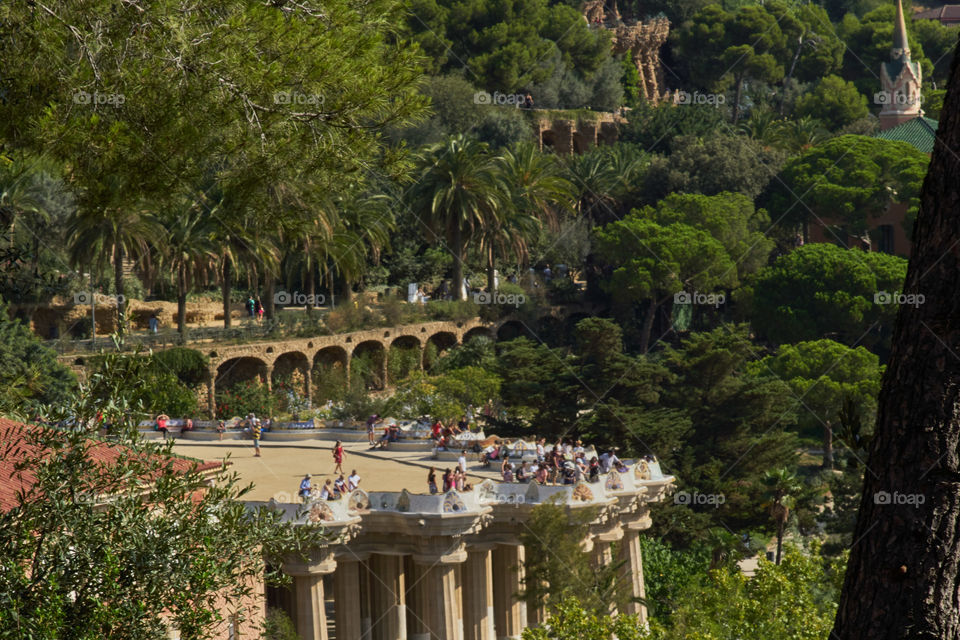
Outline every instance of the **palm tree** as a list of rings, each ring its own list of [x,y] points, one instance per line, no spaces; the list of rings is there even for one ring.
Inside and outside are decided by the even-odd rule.
[[[611,156],[598,148],[588,153],[574,157],[569,166],[569,178],[575,189],[576,208],[578,213],[590,219],[597,225],[616,218],[614,211],[620,182],[613,165]]]
[[[776,526],[777,548],[775,561],[778,566],[781,562],[782,550],[782,545],[786,524],[789,518],[790,507],[793,503],[793,497],[801,488],[797,477],[785,467],[773,470],[767,471],[764,477],[764,483],[768,489],[770,500],[769,512]]]
[[[183,336],[186,330],[186,301],[189,288],[189,276],[196,274],[204,274],[213,270],[218,256],[214,242],[216,205],[211,206],[202,192],[192,198],[186,197],[176,206],[167,209],[162,216],[163,225],[166,230],[161,251],[162,258],[176,274],[178,311],[177,316],[178,332]]]
[[[453,280],[458,299],[466,299],[462,285],[464,277],[464,263],[468,246],[485,225],[501,213],[501,192],[497,186],[492,163],[488,153],[486,144],[458,135],[428,148],[420,158],[420,176],[416,187],[411,191],[410,198],[412,209],[426,228],[428,237],[433,241],[445,241],[453,256]]]
[[[488,291],[493,292],[495,288],[495,261],[497,255],[512,255],[520,263],[526,262],[529,256],[529,245],[544,225],[556,230],[559,226],[561,208],[573,206],[575,188],[565,176],[555,156],[541,153],[533,144],[521,144],[513,150],[508,150],[494,160],[496,184],[501,191],[501,215],[489,218],[481,231],[481,247],[487,258]]]
[[[104,207],[95,209],[79,208],[68,225],[67,237],[71,238],[69,249],[71,261],[76,265],[95,265],[93,271],[101,272],[112,258],[113,263],[118,325],[118,333],[122,335],[126,328],[123,270],[123,262],[126,257],[150,261],[150,245],[163,237],[163,228],[153,214],[141,208]]]
[[[0,222],[9,232],[8,247],[14,248],[16,224],[19,217],[25,214],[30,214],[46,217],[46,212],[43,206],[41,191],[38,187],[37,176],[42,160],[21,156],[15,159],[0,156]]]

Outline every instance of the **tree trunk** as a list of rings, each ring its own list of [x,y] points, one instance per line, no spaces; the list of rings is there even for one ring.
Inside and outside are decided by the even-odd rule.
[[[777,536],[777,544],[775,560],[775,565],[780,565],[782,556],[782,545],[784,534],[785,523],[780,522],[782,523],[778,523]]]
[[[264,310],[264,314],[266,319],[271,321],[275,319],[275,306],[274,302],[275,284],[275,279],[271,271],[264,269],[264,294],[261,300]]]
[[[732,116],[732,123],[735,127],[739,121],[740,109],[740,104],[742,96],[743,76],[737,76],[735,86],[735,97]]]
[[[488,246],[487,255],[487,289],[490,294],[492,302],[495,293],[496,285],[495,262],[495,252],[492,243]]]
[[[224,323],[224,328],[228,329],[232,326],[231,309],[232,270],[232,262],[229,256],[225,256],[223,261],[221,287]]]
[[[123,275],[123,247],[121,242],[117,241],[114,245],[114,274],[118,324],[117,327],[117,333],[122,336],[125,332],[126,327],[125,306]]]
[[[879,399],[878,414],[845,581],[831,638],[838,640],[932,640],[960,638],[960,612],[958,570],[960,566],[960,457],[957,453],[960,442],[960,362],[955,351],[960,341],[960,254],[957,250],[960,234],[955,215],[960,209],[960,92],[960,53],[955,53],[930,166],[922,188],[919,213],[914,230],[915,241],[904,287],[905,296],[916,295],[918,304],[904,304],[899,309],[892,349]]]
[[[182,262],[178,265],[177,274],[177,318],[178,332],[182,339],[186,333],[186,317],[187,295],[186,266]]]
[[[316,291],[313,262],[308,252],[306,255],[306,263],[304,275],[304,287],[306,295],[306,315],[311,317],[314,307],[315,289]]]
[[[823,440],[824,450],[822,468],[828,470],[834,470],[833,441],[833,432],[831,422],[826,422],[824,426],[824,442]]]
[[[640,353],[647,353],[649,348],[652,330],[658,307],[657,302],[653,297],[649,302],[649,306],[645,314],[644,320],[641,331]]]
[[[455,230],[451,250],[453,254],[454,261],[453,266],[453,275],[454,295],[456,300],[465,300],[466,296],[463,290],[464,266],[464,253],[461,227],[458,225]]]

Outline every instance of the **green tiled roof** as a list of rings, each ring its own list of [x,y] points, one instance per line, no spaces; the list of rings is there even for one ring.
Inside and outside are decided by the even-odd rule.
[[[890,129],[881,132],[875,135],[876,138],[907,142],[922,152],[929,154],[933,152],[935,133],[938,127],[938,121],[923,117],[917,117]]]

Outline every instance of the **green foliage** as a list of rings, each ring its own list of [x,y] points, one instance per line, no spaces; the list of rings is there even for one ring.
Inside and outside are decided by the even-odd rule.
[[[748,637],[766,638],[772,640],[827,640],[833,625],[843,568],[842,563],[828,561],[818,555],[819,547],[815,545],[807,552],[787,546],[785,558],[779,566],[761,558],[755,575],[749,578],[736,568],[722,568],[711,573],[709,584],[690,589],[674,612],[669,627],[653,622],[651,637],[657,640],[735,640]]]
[[[294,624],[286,612],[278,608],[268,608],[261,640],[300,640],[300,636],[298,635]]]
[[[777,344],[830,337],[848,345],[860,344],[875,346],[887,340],[897,312],[896,304],[877,304],[874,297],[881,292],[893,293],[901,290],[906,274],[907,260],[881,253],[850,250],[828,244],[809,244],[778,258],[774,264],[761,270],[753,286],[753,325],[759,334]]]
[[[854,135],[843,135],[815,146],[787,162],[761,201],[773,218],[786,227],[805,226],[814,220],[837,227],[840,232],[859,235],[866,232],[870,220],[884,213],[892,203],[910,203],[914,208],[930,158],[908,143]],[[837,231],[834,236],[842,237]]]
[[[854,84],[834,75],[829,75],[820,80],[812,91],[799,99],[796,104],[795,112],[798,117],[811,117],[819,119],[831,130],[836,130],[868,115],[867,98],[859,92]]]
[[[188,387],[195,388],[200,384],[205,381],[208,374],[208,365],[209,359],[197,350],[183,347],[176,347],[163,350],[152,353],[151,358],[152,366],[172,374],[182,383]]]
[[[276,410],[276,400],[273,394],[268,391],[265,384],[256,379],[239,382],[228,388],[216,388],[216,414],[218,418],[227,419],[236,416],[244,417],[251,412],[261,418],[266,418],[272,416]]]
[[[0,303],[0,396],[0,411],[28,414],[41,404],[61,403],[68,398],[76,383],[73,374],[57,361],[55,353],[49,349],[21,322],[10,318],[6,305]]]
[[[405,347],[394,344],[390,347],[387,364],[388,368],[388,380],[390,384],[394,384],[405,379],[420,369],[421,361],[421,348],[417,345]]]
[[[671,615],[686,594],[705,584],[711,559],[709,549],[702,544],[683,550],[677,550],[662,541],[642,534],[640,538],[644,568],[644,580],[647,606],[649,617],[667,626]]]
[[[17,504],[0,515],[0,606],[0,636],[14,638],[164,638],[166,618],[186,637],[206,639],[222,621],[223,602],[245,602],[261,579],[279,580],[279,559],[325,541],[319,528],[283,525],[281,513],[264,508],[252,510],[241,501],[246,492],[235,474],[222,469],[212,482],[208,472],[199,472],[194,461],[174,457],[171,444],[142,440],[136,430],[137,405],[131,394],[148,366],[147,360],[109,354],[72,399],[50,410],[48,418],[55,423],[72,424],[73,428],[27,428],[24,442],[5,442],[2,455],[33,480],[15,497]],[[109,446],[120,451],[110,464],[90,453],[106,445],[95,437],[100,415],[110,434]]]
[[[538,628],[525,628],[521,636],[522,640],[607,640],[612,637],[621,640],[640,640],[648,635],[635,616],[622,615],[612,616],[608,614],[592,612],[584,609],[583,605],[576,597],[569,597],[557,604],[548,626]]]
[[[449,369],[438,375],[414,374],[401,383],[387,404],[386,410],[393,415],[397,415],[407,418],[416,418],[423,415],[429,415],[447,422],[455,421],[465,414],[468,406],[481,407],[497,398],[500,390],[500,379],[497,375],[482,368],[474,366],[467,366],[456,369]]]
[[[645,201],[651,204],[674,192],[699,193],[706,195],[717,195],[724,192],[738,192],[753,200],[762,191],[776,174],[786,158],[782,151],[764,146],[761,142],[742,136],[720,133],[700,138],[689,136],[678,136],[672,140],[670,156],[652,158],[648,171],[643,178],[643,193]]]
[[[525,2],[514,0],[498,4],[485,2],[457,3],[447,0],[417,0],[411,4],[405,30],[430,58],[428,70],[434,73],[444,73],[466,68],[477,86],[490,92],[512,94],[543,84],[558,76],[567,78],[575,84],[590,83],[611,57],[609,39],[604,32],[589,28],[576,8],[563,4],[549,4],[544,0]],[[576,108],[591,103],[594,93],[567,92],[561,105],[535,94],[539,106]]]
[[[523,563],[524,573],[522,595],[529,609],[546,607],[551,614],[566,600],[573,597],[586,612],[598,616],[606,614],[612,606],[625,606],[631,590],[619,573],[620,562],[595,567],[581,547],[581,541],[589,535],[589,521],[597,513],[572,512],[550,501],[534,506],[519,536],[525,551]],[[566,637],[562,636],[532,636],[537,637]]]
[[[474,336],[468,341],[449,350],[443,358],[439,360],[434,370],[437,374],[467,367],[478,367],[488,370],[494,370],[496,357],[493,340],[484,336]]]

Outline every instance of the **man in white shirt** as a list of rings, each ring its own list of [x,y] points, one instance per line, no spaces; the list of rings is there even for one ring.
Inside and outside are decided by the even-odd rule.
[[[461,470],[464,474],[467,472],[467,468],[466,451],[462,450],[460,455],[458,459],[458,464]]]
[[[347,487],[350,492],[358,487],[361,479],[356,470],[352,470],[351,474],[347,479]]]
[[[610,468],[610,456],[609,452],[605,452],[601,454],[599,461],[600,465],[601,473],[605,474],[609,472]]]

